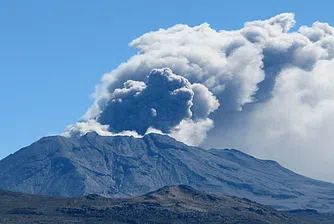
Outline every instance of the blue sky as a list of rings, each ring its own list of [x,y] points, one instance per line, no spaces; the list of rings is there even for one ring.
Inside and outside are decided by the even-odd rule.
[[[239,0],[229,1],[182,1],[178,0],[158,1],[44,1],[17,1],[0,1],[0,94],[1,98],[0,121],[1,125],[0,134],[0,159],[22,147],[30,144],[43,136],[61,133],[67,125],[75,123],[85,112],[93,101],[90,96],[103,73],[108,72],[135,53],[136,51],[128,47],[128,43],[135,38],[144,33],[162,28],[166,28],[178,23],[185,23],[189,25],[197,25],[207,21],[214,29],[239,29],[247,21],[267,18],[283,12],[292,12],[296,14],[297,25],[310,25],[315,21],[322,21],[334,24],[333,10],[334,1],[264,1],[243,1]]]

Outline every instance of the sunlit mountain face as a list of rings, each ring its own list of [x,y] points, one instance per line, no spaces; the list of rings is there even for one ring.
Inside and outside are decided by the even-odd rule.
[[[0,162],[0,189],[35,194],[58,196],[81,196],[89,194],[96,194],[106,197],[128,197],[141,195],[165,186],[183,184],[212,193],[218,193],[245,198],[282,210],[306,208],[327,212],[334,210],[334,206],[331,202],[334,194],[334,185],[329,183],[314,180],[297,174],[281,166],[277,162],[257,159],[234,149],[213,149],[207,150],[197,147],[189,146],[166,135],[150,134],[140,138],[128,136],[100,136],[92,131],[84,136],[71,138],[59,136],[46,137],[6,158]]]

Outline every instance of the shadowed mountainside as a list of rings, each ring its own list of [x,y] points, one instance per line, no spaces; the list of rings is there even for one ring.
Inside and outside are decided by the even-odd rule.
[[[116,136],[112,137],[100,136],[95,133],[88,133],[87,135],[77,138],[68,138],[59,136],[45,137],[0,161],[0,189],[19,192],[57,196],[81,196],[89,194],[98,194],[105,197],[127,197],[141,195],[158,189],[164,186],[184,184],[192,187],[210,192],[246,198],[281,210],[302,209],[315,209],[322,212],[334,212],[334,184],[314,180],[294,173],[273,161],[260,160],[233,149],[216,149],[206,150],[196,147],[191,147],[179,142],[168,136],[155,134],[150,134],[140,138],[124,136]]]

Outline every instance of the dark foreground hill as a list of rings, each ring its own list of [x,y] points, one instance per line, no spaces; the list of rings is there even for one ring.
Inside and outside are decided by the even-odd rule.
[[[273,209],[247,200],[220,195],[209,194],[203,191],[199,191],[185,185],[165,187],[154,192],[141,196],[124,199],[109,199],[94,195],[90,195],[80,198],[70,198],[30,195],[18,193],[6,192],[0,192],[0,223],[12,224],[49,223],[55,224],[62,223],[153,223],[224,223],[247,224],[251,223],[262,224],[268,223],[275,224],[292,224],[305,223]]]
[[[235,196],[252,200],[281,210],[302,209],[315,209],[322,212],[334,212],[334,185],[329,183],[314,180],[294,173],[273,161],[260,160],[236,150],[228,149],[216,149],[206,150],[196,147],[190,147],[167,136],[154,134],[147,135],[142,138],[136,138],[124,136],[106,137],[100,136],[95,133],[88,133],[87,135],[77,138],[67,138],[59,136],[46,137],[6,158],[0,161],[0,189],[19,192],[57,196],[81,196],[89,194],[98,194],[105,197],[127,197],[141,195],[158,189],[164,186],[184,184],[209,192]]]

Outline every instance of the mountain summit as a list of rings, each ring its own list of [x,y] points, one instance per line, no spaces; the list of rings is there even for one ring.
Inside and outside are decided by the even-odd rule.
[[[168,185],[175,185],[184,184],[210,192],[246,198],[282,210],[307,208],[325,212],[334,212],[334,184],[314,180],[297,174],[281,166],[277,162],[257,159],[234,149],[217,149],[205,150],[198,147],[190,147],[166,135],[150,134],[140,138],[136,138],[128,136],[100,136],[93,132],[78,138],[68,138],[60,136],[45,137],[0,161],[0,189],[35,194],[42,194],[54,196],[80,196],[92,194],[96,194],[106,197],[125,197],[141,195]]]

